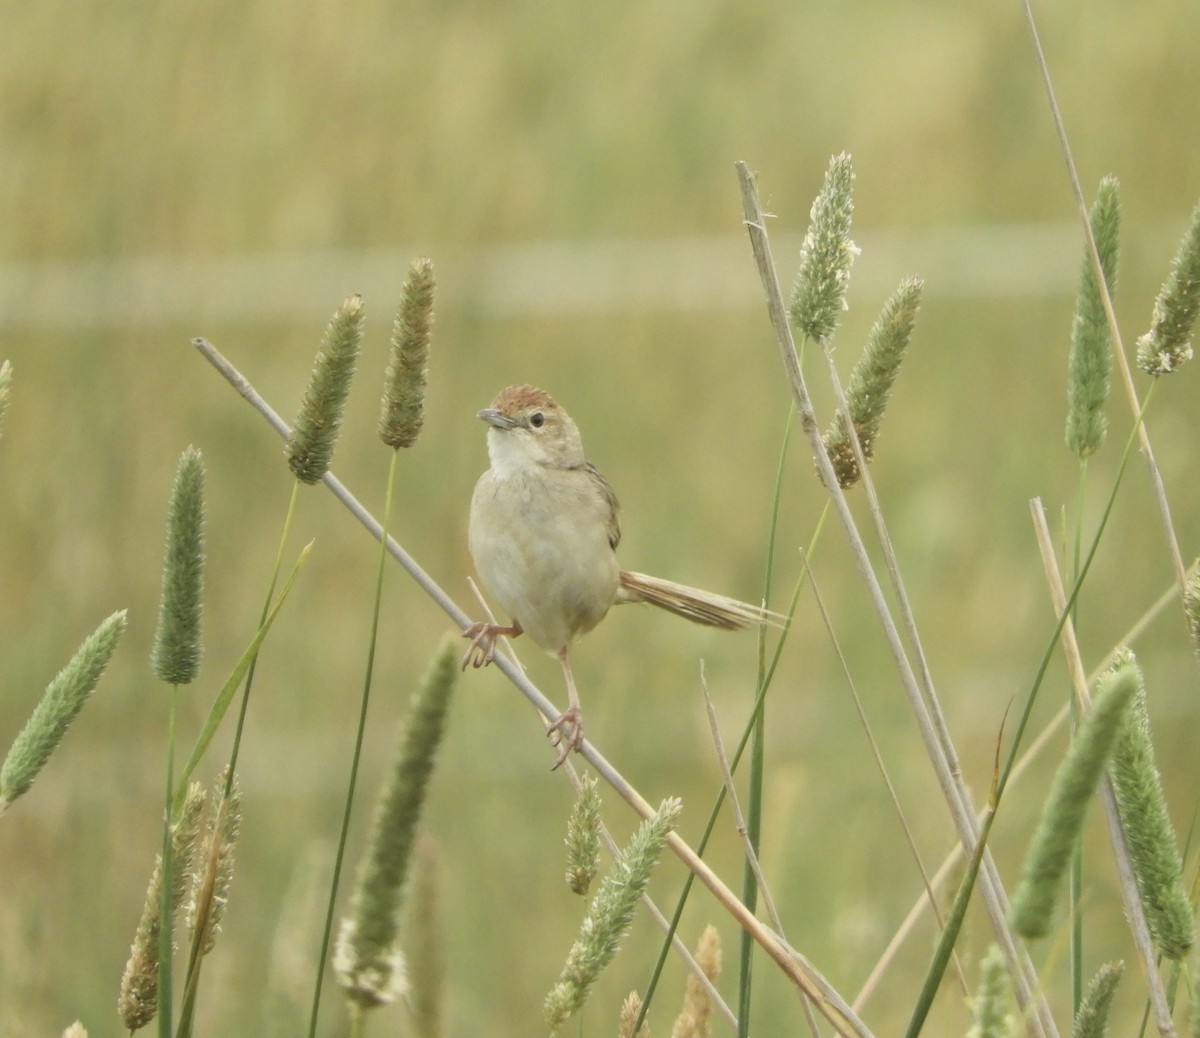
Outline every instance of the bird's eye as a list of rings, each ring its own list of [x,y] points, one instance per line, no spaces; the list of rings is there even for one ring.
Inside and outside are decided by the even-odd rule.
[[[545,415],[540,411],[535,411],[530,415],[529,420],[530,425],[535,428],[541,428],[545,422]]]

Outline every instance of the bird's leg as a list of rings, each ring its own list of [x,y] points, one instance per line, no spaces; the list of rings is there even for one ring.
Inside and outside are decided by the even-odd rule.
[[[564,647],[557,655],[566,681],[568,697],[568,709],[553,722],[548,729],[547,734],[553,737],[553,745],[561,748],[552,770],[557,770],[566,759],[572,750],[578,751],[584,741],[581,708],[580,702],[569,661],[568,648]],[[567,727],[571,729],[569,737],[565,735]]]
[[[469,665],[479,668],[492,662],[495,654],[495,643],[499,636],[518,637],[524,630],[515,618],[509,626],[485,622],[474,623],[463,632],[464,637],[472,639],[462,659],[462,670]]]

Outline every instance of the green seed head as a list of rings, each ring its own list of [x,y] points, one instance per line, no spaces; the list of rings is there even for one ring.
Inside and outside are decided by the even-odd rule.
[[[159,616],[152,655],[152,664],[158,679],[171,684],[186,684],[195,679],[201,654],[201,636],[204,548],[204,470],[201,452],[190,446],[179,461],[172,490],[168,514],[166,550],[163,569]]]
[[[379,427],[380,436],[387,445],[394,448],[409,447],[414,444],[422,426],[429,351],[433,318],[433,301],[435,282],[432,261],[422,257],[413,261],[402,291],[402,298],[394,322]]]
[[[356,294],[347,298],[338,309],[327,328],[322,346],[317,355],[307,389],[287,445],[289,466],[297,479],[306,484],[314,484],[320,481],[328,470],[334,451],[361,343],[364,314],[361,296]]]
[[[853,210],[853,168],[850,155],[843,153],[832,159],[822,188],[815,200],[810,215],[810,224],[801,248],[799,268],[794,285],[790,305],[791,318],[802,334],[817,342],[825,342],[831,338],[846,306],[845,299],[851,263],[859,251],[849,237]]]
[[[1067,447],[1081,460],[1093,454],[1103,442],[1107,424],[1103,409],[1108,394],[1112,360],[1111,336],[1101,291],[1089,251],[1085,249],[1073,325],[1068,370],[1068,413],[1066,435]],[[1109,296],[1115,292],[1119,246],[1120,207],[1119,182],[1111,175],[1102,181],[1089,219]]]
[[[1140,368],[1149,375],[1160,375],[1172,372],[1193,356],[1192,337],[1197,317],[1200,313],[1200,203],[1192,212],[1190,223],[1177,253],[1168,279],[1161,289],[1154,305],[1150,330],[1137,340],[1137,361]]]

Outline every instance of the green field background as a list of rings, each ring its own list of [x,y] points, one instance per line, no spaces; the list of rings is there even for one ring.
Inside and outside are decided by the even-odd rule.
[[[836,353],[845,378],[881,302],[904,274],[926,277],[925,302],[872,469],[969,781],[983,802],[1004,710],[1027,689],[1053,624],[1026,503],[1041,496],[1063,542],[1074,516],[1078,467],[1063,445],[1066,355],[1080,248],[1072,197],[1022,14],[1016,3],[490,3],[50,2],[9,7],[0,42],[0,353],[15,369],[0,449],[0,744],[7,745],[50,678],[105,615],[128,607],[129,629],[99,690],[32,791],[0,820],[0,1032],[8,1038],[55,1034],[79,1017],[93,1036],[119,1034],[115,997],[158,839],[168,695],[150,673],[167,492],[180,451],[198,445],[208,467],[209,553],[202,679],[181,694],[181,742],[189,744],[256,624],[292,482],[275,435],[188,346],[193,335],[211,338],[290,420],[328,317],[347,292],[365,293],[368,333],[334,470],[378,513],[388,455],[373,434],[392,314],[410,256],[431,255],[440,275],[426,430],[400,464],[395,534],[469,612],[466,504],[487,455],[475,412],[511,381],[540,384],[568,408],[623,503],[622,564],[755,600],[762,592],[772,489],[790,402],[743,228],[734,161],[756,169],[785,286],[830,155],[847,150],[855,160],[857,260]],[[225,931],[206,968],[197,1034],[299,1034],[318,908],[304,894],[330,868],[364,668],[375,545],[322,488],[304,490],[289,553],[315,537],[313,555],[262,654],[242,757],[245,819]],[[540,1001],[555,980],[583,908],[562,883],[562,833],[570,797],[530,708],[496,672],[467,673],[457,697],[425,820],[437,848],[449,1035],[544,1034]],[[770,699],[763,862],[792,943],[852,995],[921,889],[815,604],[806,592]],[[1086,195],[1110,171],[1122,179],[1126,232],[1117,307],[1128,344],[1141,332],[1200,188],[1200,5],[1153,2],[1041,5],[1043,39]],[[573,653],[591,738],[650,800],[683,796],[682,835],[695,840],[720,782],[699,692],[702,659],[728,743],[742,730],[754,689],[756,639],[705,631],[647,609],[618,610]],[[892,667],[840,532],[831,522],[812,564],[924,857],[936,865],[954,841]],[[1093,666],[1173,579],[1141,457],[1134,456],[1081,608],[1081,645]],[[389,572],[352,863],[412,688],[448,622],[395,566]],[[1177,611],[1168,611],[1136,646],[1147,672],[1168,796],[1184,833],[1196,808],[1196,672]],[[1149,423],[1185,557],[1199,545],[1197,370],[1188,367],[1159,386]],[[785,603],[825,498],[799,436],[785,464],[773,604]],[[1087,969],[1131,954],[1100,825],[1094,825],[1086,875]],[[620,998],[645,982],[659,939],[644,914],[571,1034],[613,1035]],[[926,920],[863,1013],[877,1035],[896,1034],[907,1017],[935,935]],[[1010,797],[994,846],[1010,882],[1063,739]],[[1132,422],[1124,395],[1113,392],[1109,443],[1090,465],[1084,528],[1093,530]],[[799,1033],[797,998],[765,961],[758,970],[754,1034]],[[714,921],[725,939],[730,1000],[737,930],[702,891],[683,917],[687,942]],[[719,873],[740,885],[739,837],[726,816],[711,853]],[[961,991],[948,985],[930,1033],[963,1034],[969,1022]],[[668,1034],[684,973],[672,962],[652,1014],[656,1034]],[[557,664],[518,642],[531,675],[556,702],[564,698]],[[1065,1007],[1062,945],[1035,948],[1056,1006]],[[990,937],[980,916],[960,942],[969,984]],[[1043,725],[1067,693],[1057,658],[1033,720]],[[651,887],[669,909],[684,877],[672,860]],[[1143,995],[1132,975],[1117,999],[1120,1019],[1137,1020]],[[370,1034],[408,1034],[403,1006],[372,1019]],[[344,1010],[330,987],[320,1033],[345,1034]],[[636,820],[611,794],[605,816],[620,839]],[[815,353],[806,361],[824,419],[831,399]],[[202,771],[219,769],[228,731]]]

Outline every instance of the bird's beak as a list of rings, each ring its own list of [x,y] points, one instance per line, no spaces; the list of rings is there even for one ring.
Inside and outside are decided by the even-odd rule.
[[[514,428],[521,423],[506,415],[496,408],[486,408],[477,413],[478,418],[493,427],[502,430]]]

